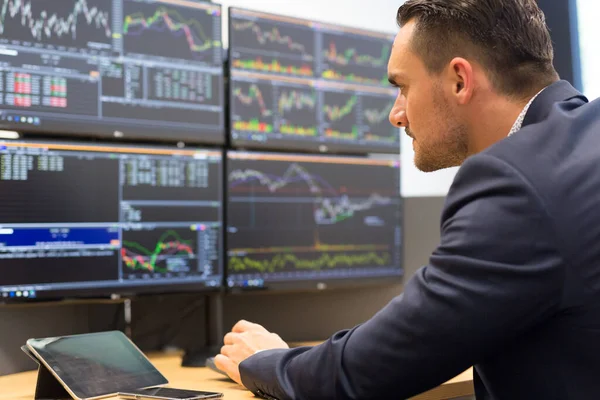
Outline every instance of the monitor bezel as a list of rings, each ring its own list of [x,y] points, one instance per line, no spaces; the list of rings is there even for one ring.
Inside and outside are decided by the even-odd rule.
[[[381,31],[371,30],[317,20],[296,17],[283,14],[265,12],[258,10],[244,7],[228,6],[228,20],[227,73],[228,84],[226,86],[229,109],[227,116],[227,139],[231,147],[236,150],[273,151],[283,151],[315,153],[330,155],[353,155],[376,154],[386,154],[397,155],[401,153],[401,132],[398,130],[398,145],[394,147],[390,146],[384,146],[340,143],[323,141],[279,140],[269,140],[262,142],[233,138],[231,105],[233,101],[233,82],[235,82],[232,65],[232,23],[231,18],[232,12],[237,10],[257,13],[265,16],[282,17],[300,22],[324,25],[335,29],[348,30],[359,33],[383,35],[393,37],[396,33]],[[344,83],[337,81],[330,81],[334,83]],[[321,79],[315,76],[311,79]],[[361,85],[367,87],[371,85]]]

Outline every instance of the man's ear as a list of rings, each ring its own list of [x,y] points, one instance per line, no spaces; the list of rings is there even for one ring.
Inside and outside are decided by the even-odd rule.
[[[453,59],[450,63],[448,71],[448,79],[452,87],[452,94],[455,98],[458,104],[466,104],[472,99],[474,88],[474,73],[472,64],[464,58],[458,57]]]

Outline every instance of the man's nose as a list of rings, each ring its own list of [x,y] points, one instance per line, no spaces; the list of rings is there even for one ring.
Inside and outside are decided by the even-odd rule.
[[[396,127],[406,127],[408,124],[406,113],[406,99],[403,95],[399,95],[391,111],[390,110],[389,120],[392,125]]]

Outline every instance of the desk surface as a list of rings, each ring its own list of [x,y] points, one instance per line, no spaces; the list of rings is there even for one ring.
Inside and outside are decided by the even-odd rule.
[[[171,386],[183,389],[202,390],[223,392],[227,400],[255,399],[252,393],[226,379],[221,375],[206,368],[184,368],[180,366],[181,354],[156,354],[149,357],[158,370],[162,372],[169,381]],[[37,372],[33,371],[0,377],[0,400],[30,400],[34,398],[35,387]],[[473,395],[472,370],[469,370],[446,383],[432,390],[413,398],[412,400],[438,400]]]

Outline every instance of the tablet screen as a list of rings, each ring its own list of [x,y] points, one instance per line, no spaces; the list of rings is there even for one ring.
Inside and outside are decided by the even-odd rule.
[[[78,398],[84,399],[105,396],[128,390],[163,385],[169,382],[128,339],[123,333],[116,331],[98,333],[40,339],[31,339],[26,343],[32,347]]]

